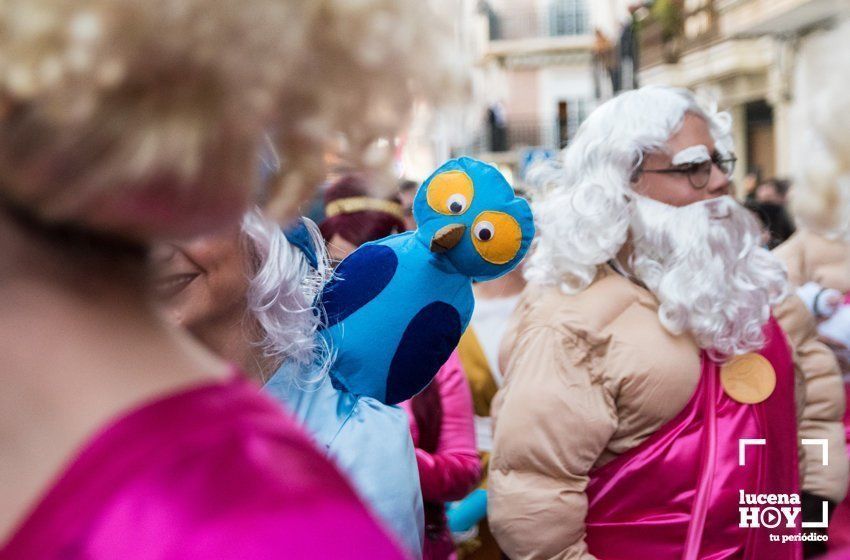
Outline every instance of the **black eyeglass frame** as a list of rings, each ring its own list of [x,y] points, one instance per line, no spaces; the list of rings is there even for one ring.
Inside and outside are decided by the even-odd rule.
[[[687,164],[683,166],[658,169],[647,169],[639,168],[638,173],[654,173],[667,174],[680,173],[686,175],[692,188],[699,190],[704,188],[708,185],[711,175],[711,166],[716,165],[720,171],[724,173],[728,179],[731,179],[735,169],[735,165],[737,161],[737,157],[733,154],[723,157],[716,151],[711,159],[703,162],[697,163]],[[705,181],[701,184],[697,184],[694,178],[701,168],[705,168],[708,165],[708,173],[705,174]]]

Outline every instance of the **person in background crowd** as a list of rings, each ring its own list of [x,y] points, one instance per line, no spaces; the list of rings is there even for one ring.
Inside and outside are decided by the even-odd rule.
[[[368,186],[364,178],[358,175],[345,175],[329,186],[324,195],[325,217],[320,224],[321,233],[328,247],[328,253],[333,263],[337,263],[365,242],[380,239],[406,230],[401,204],[395,201],[374,198],[367,195]]]
[[[497,392],[503,386],[503,377],[499,361],[499,350],[510,319],[525,285],[522,269],[518,268],[497,279],[473,284],[476,300],[470,325],[464,333],[458,347],[458,354],[472,392],[477,447],[485,477],[492,449],[493,431],[491,412],[492,402]],[[465,534],[460,536],[463,541],[459,548],[461,558],[479,560],[500,560],[501,552],[489,529],[486,517],[486,477],[477,490],[449,512],[451,530]]]
[[[329,349],[320,346],[316,334],[322,315],[312,305],[329,274],[326,251],[318,228],[306,219],[286,232],[255,210],[246,214],[240,227],[217,234],[161,247],[156,255],[161,298],[168,315],[210,349],[239,366],[265,388],[266,392],[285,405],[350,479],[360,495],[413,556],[420,557],[423,544],[423,508],[416,461],[405,412],[368,397],[357,396],[335,388],[326,374]]]
[[[757,188],[762,184],[762,176],[759,169],[755,169],[750,171],[745,175],[741,184],[741,194],[742,192],[746,203],[755,202],[756,192]]]
[[[791,184],[789,180],[777,178],[772,178],[760,184],[755,191],[755,197],[756,202],[765,203],[770,203],[784,206],[787,202],[788,195],[791,189]]]
[[[402,206],[405,224],[407,230],[413,230],[416,226],[412,211],[413,204],[419,185],[416,181],[408,180],[401,180],[399,187],[399,197]]]
[[[425,535],[424,558],[428,560],[452,560],[457,557],[446,519],[444,502],[461,499],[469,493],[480,480],[481,466],[476,450],[473,417],[472,396],[456,351],[437,374],[433,381],[420,393],[401,405],[407,411],[410,421],[410,428],[415,445],[423,498],[425,502]]]
[[[243,374],[164,321],[149,298],[148,247],[165,239],[193,237],[233,225],[259,192],[278,217],[287,217],[313,187],[325,141],[357,131],[357,138],[392,137],[407,118],[414,95],[439,101],[465,89],[444,52],[452,31],[419,2],[380,1],[354,6],[320,0],[246,0],[237,7],[222,1],[5,0],[0,11],[0,267],[0,355],[4,367],[0,399],[0,558],[31,560],[265,559],[321,557],[336,558],[399,558],[403,557],[342,477],[275,402],[259,394]],[[256,156],[266,131],[284,148],[288,171],[270,188],[256,177]],[[382,119],[367,119],[372,106],[381,107]]]
[[[785,202],[790,186],[790,182],[782,179],[773,179],[761,184],[755,189],[754,196],[745,203],[746,207],[754,212],[767,231],[767,238],[766,247],[772,250],[787,240],[795,232],[795,226],[786,209]]]
[[[740,528],[739,492],[798,494],[802,480],[802,518],[820,520],[823,501],[840,502],[847,490],[848,464],[840,421],[845,406],[838,369],[828,350],[811,336],[791,337],[792,348],[770,309],[784,322],[806,310],[797,297],[785,297],[786,279],[781,263],[760,246],[756,220],[728,194],[734,165],[728,115],[700,105],[688,90],[653,86],[621,94],[594,110],[564,153],[564,165],[542,175],[550,189],[534,205],[540,235],[526,266],[527,285],[504,340],[505,384],[496,397],[494,449],[489,467],[490,526],[506,554],[514,558],[566,557],[584,560],[622,558],[689,559],[750,558],[799,559],[800,543],[774,543],[762,528]],[[739,468],[739,438],[767,439],[771,445],[746,453],[746,468]],[[829,466],[822,466],[822,448],[802,445],[800,438],[827,438]],[[773,534],[798,532],[798,527],[770,529]]]
[[[461,498],[474,487],[480,474],[480,464],[476,456],[470,392],[456,353],[442,366],[429,386],[419,394],[401,405],[409,415],[410,430],[414,441],[423,497],[425,501],[425,529],[424,558],[434,560],[454,557],[454,549],[445,520],[444,502]],[[394,234],[404,223],[399,223],[401,206],[383,200],[364,198],[364,189],[355,184],[348,178],[343,178],[326,192],[326,218],[320,225],[321,232],[329,247],[329,254],[335,254],[340,261],[362,244]]]

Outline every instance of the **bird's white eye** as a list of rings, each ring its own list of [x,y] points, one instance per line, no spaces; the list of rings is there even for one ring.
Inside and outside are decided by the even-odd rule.
[[[495,227],[491,222],[487,221],[479,221],[474,227],[473,232],[475,236],[479,241],[486,242],[493,238],[495,231]]]
[[[447,206],[449,211],[453,214],[461,214],[466,210],[467,206],[467,198],[462,194],[457,193],[450,196],[447,200]]]

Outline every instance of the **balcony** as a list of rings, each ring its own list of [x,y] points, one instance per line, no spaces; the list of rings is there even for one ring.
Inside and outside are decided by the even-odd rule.
[[[534,118],[523,118],[519,119],[511,119],[505,127],[495,127],[491,125],[485,125],[469,144],[455,149],[453,156],[469,155],[500,163],[516,163],[519,153],[526,148],[534,148],[559,149],[564,147],[567,141],[568,131],[566,126],[559,126],[558,122],[545,124]]]
[[[664,63],[676,63],[681,50],[679,42],[675,37],[667,37],[660,22],[652,17],[648,17],[640,22],[639,33],[639,65],[641,69],[658,65]]]
[[[717,9],[723,20],[723,29],[729,36],[748,37],[766,35],[793,35],[814,27],[824,25],[847,8],[834,0],[716,0]]]
[[[505,56],[515,54],[533,54],[551,51],[562,51],[567,50],[590,51],[593,46],[593,35],[585,2],[578,0],[554,0],[541,7],[527,7],[502,10],[498,12],[490,11],[486,13],[489,26],[489,39],[488,54],[495,56]]]
[[[720,37],[717,16],[713,0],[657,0],[639,24],[639,34],[640,70],[663,64],[675,64],[683,54],[706,48],[718,41]]]
[[[582,2],[551,2],[548,7],[540,10],[534,9],[521,9],[505,10],[494,14],[490,19],[490,41],[526,39],[530,38],[584,35],[590,33],[588,22],[588,15]]]

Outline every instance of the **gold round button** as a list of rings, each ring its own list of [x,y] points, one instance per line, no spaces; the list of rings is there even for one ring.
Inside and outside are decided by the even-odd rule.
[[[773,392],[776,385],[776,375],[772,364],[765,358],[759,354],[753,353],[748,353],[733,358],[723,365],[720,372],[721,384],[727,395],[739,403],[748,404],[755,404],[765,401]]]

